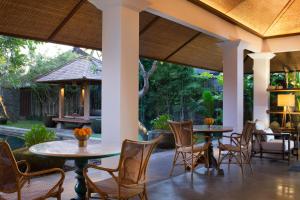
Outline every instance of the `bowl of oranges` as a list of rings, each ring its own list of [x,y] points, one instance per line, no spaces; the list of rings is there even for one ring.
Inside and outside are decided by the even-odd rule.
[[[90,128],[78,128],[74,129],[74,135],[78,141],[79,148],[80,147],[85,147],[87,146],[87,142],[92,133],[92,129]]]

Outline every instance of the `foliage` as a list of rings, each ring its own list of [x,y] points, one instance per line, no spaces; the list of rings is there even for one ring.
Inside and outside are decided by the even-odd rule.
[[[58,68],[64,64],[73,60],[79,57],[80,55],[71,51],[67,51],[53,58],[49,58],[44,56],[40,54],[36,54],[33,59],[34,61],[30,66],[30,68],[28,72],[24,77],[23,75],[23,81],[26,82],[32,86],[39,86],[39,84],[36,85],[34,81],[37,77],[55,69]]]
[[[222,74],[216,73],[209,73],[206,71],[196,69],[189,67],[163,62],[159,62],[158,67],[149,80],[149,85],[150,87],[148,92],[144,97],[140,99],[140,105],[139,114],[140,120],[149,130],[152,127],[151,120],[162,114],[168,114],[175,120],[183,120],[192,119],[196,123],[202,123],[204,116],[205,108],[200,101],[204,90],[210,90],[212,93],[215,100],[215,108],[222,108],[222,85],[220,85],[218,79],[222,80]],[[151,67],[153,60],[143,59],[141,61],[148,71]],[[140,76],[140,88],[142,87],[143,81],[142,76]],[[220,112],[214,112],[221,117]]]
[[[18,87],[23,82],[19,79],[22,74],[26,72],[26,67],[30,64],[31,58],[34,52],[37,42],[29,40],[19,39],[13,37],[5,36],[0,36],[0,81],[2,86],[11,87]]]
[[[78,54],[71,51],[67,51],[53,58],[48,58],[43,56],[39,54],[35,55],[34,59],[35,61],[30,67],[30,69],[26,75],[22,76],[22,80],[23,84],[30,85],[33,92],[37,97],[39,104],[42,105],[46,102],[48,102],[46,100],[50,101],[55,102],[57,101],[58,97],[57,95],[50,95],[52,94],[56,94],[58,89],[56,86],[54,87],[48,84],[44,84],[36,83],[35,81],[38,77],[42,75],[58,68],[62,65],[80,56]]]
[[[13,122],[9,121],[6,126],[21,128],[30,129],[34,126],[39,125],[43,125],[43,122],[42,121],[30,120],[20,120],[16,122]]]
[[[25,143],[27,147],[30,147],[36,144],[37,144],[54,140],[56,138],[56,134],[55,132],[51,130],[47,130],[45,126],[41,125],[36,125],[32,127],[30,131],[26,132],[24,136],[25,140]]]
[[[201,102],[205,107],[206,113],[205,111],[206,117],[213,117],[214,115],[214,98],[211,91],[209,90],[205,90],[204,92],[203,90]]]
[[[248,75],[250,74],[244,76],[244,121],[250,120],[254,120],[252,119],[253,117],[253,76],[252,74]]]
[[[152,124],[154,129],[159,130],[170,130],[169,123],[168,125],[168,120],[172,119],[171,118],[169,115],[165,114],[159,116],[158,117],[151,121],[151,125]]]

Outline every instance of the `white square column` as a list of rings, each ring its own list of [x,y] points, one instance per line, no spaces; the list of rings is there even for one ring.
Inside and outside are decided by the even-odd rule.
[[[239,40],[237,41],[228,41],[218,44],[222,48],[223,62],[223,73],[224,77],[223,96],[223,126],[230,127],[234,128],[234,132],[241,132],[243,128],[243,121],[244,113],[243,109],[244,89],[244,85],[243,81],[244,77],[244,65],[243,61],[244,55],[243,57],[244,50],[246,46],[246,43]]]
[[[126,139],[138,140],[138,86],[139,76],[138,72],[139,50],[139,12],[147,6],[147,1],[143,0],[91,0],[89,1],[102,11],[102,49],[103,53],[102,86],[102,139],[103,143],[113,145],[120,145]]]
[[[256,119],[264,121],[264,122],[268,127],[270,122],[269,115],[266,111],[269,107],[269,97],[270,95],[267,89],[270,83],[270,61],[275,55],[275,54],[268,52],[264,52],[260,53],[255,53],[247,54],[254,60],[253,67],[254,88],[253,95],[254,99],[253,104],[253,120],[257,120]]]

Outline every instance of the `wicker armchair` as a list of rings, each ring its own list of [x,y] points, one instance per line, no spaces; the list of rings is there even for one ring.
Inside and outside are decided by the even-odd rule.
[[[170,174],[170,177],[173,173],[174,167],[177,165],[182,165],[187,169],[192,171],[192,176],[196,166],[199,164],[200,158],[200,157],[204,155],[204,157],[205,163],[207,167],[209,166],[208,151],[208,149],[212,142],[208,142],[203,145],[197,144],[196,143],[195,139],[193,136],[193,122],[191,121],[177,122],[173,121],[169,121],[169,125],[173,133],[175,140],[175,154],[172,167]],[[182,159],[178,161],[180,154],[182,158]]]
[[[83,173],[86,179],[88,191],[87,194],[87,199],[89,199],[92,193],[98,193],[101,199],[128,199],[137,196],[141,199],[147,199],[146,184],[146,171],[148,164],[149,159],[154,149],[161,138],[161,136],[151,141],[145,142],[141,142],[126,140],[123,143],[118,167],[115,169],[110,169],[98,166],[91,164],[84,168]],[[88,169],[91,168],[104,171],[110,174],[112,178],[96,182],[94,182],[88,174]]]
[[[222,136],[226,138],[226,137],[230,139],[230,144],[224,144],[219,140],[219,155],[218,162],[219,166],[224,163],[224,159],[228,157],[228,167],[230,167],[230,164],[237,164],[239,165],[241,169],[242,175],[244,175],[244,164],[248,164],[250,168],[252,174],[251,157],[251,143],[252,141],[255,124],[254,122],[247,122],[243,129],[242,134],[234,133],[231,134],[231,136]],[[222,153],[224,151],[226,152],[223,156]],[[233,159],[237,160],[235,161],[237,162],[232,162]]]
[[[62,185],[65,177],[64,172],[60,169],[56,168],[33,173],[29,173],[30,167],[26,161],[22,161],[16,162],[8,143],[0,141],[0,199],[9,200],[22,200],[41,200],[53,197],[57,198],[59,200],[61,199],[61,194],[63,191]],[[40,182],[42,181],[30,181],[30,178],[37,177],[54,173],[59,173],[60,175],[55,183],[50,184],[46,181]],[[21,172],[18,168],[22,165],[26,165],[26,172]]]

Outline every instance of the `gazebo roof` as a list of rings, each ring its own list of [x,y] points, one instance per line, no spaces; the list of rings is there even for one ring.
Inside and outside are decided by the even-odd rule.
[[[79,83],[87,81],[90,82],[101,82],[102,77],[101,74],[102,62],[94,58],[86,57],[80,57],[73,61],[69,62],[54,70],[45,75],[42,76],[37,79],[36,82],[41,83],[75,83],[73,82]]]

